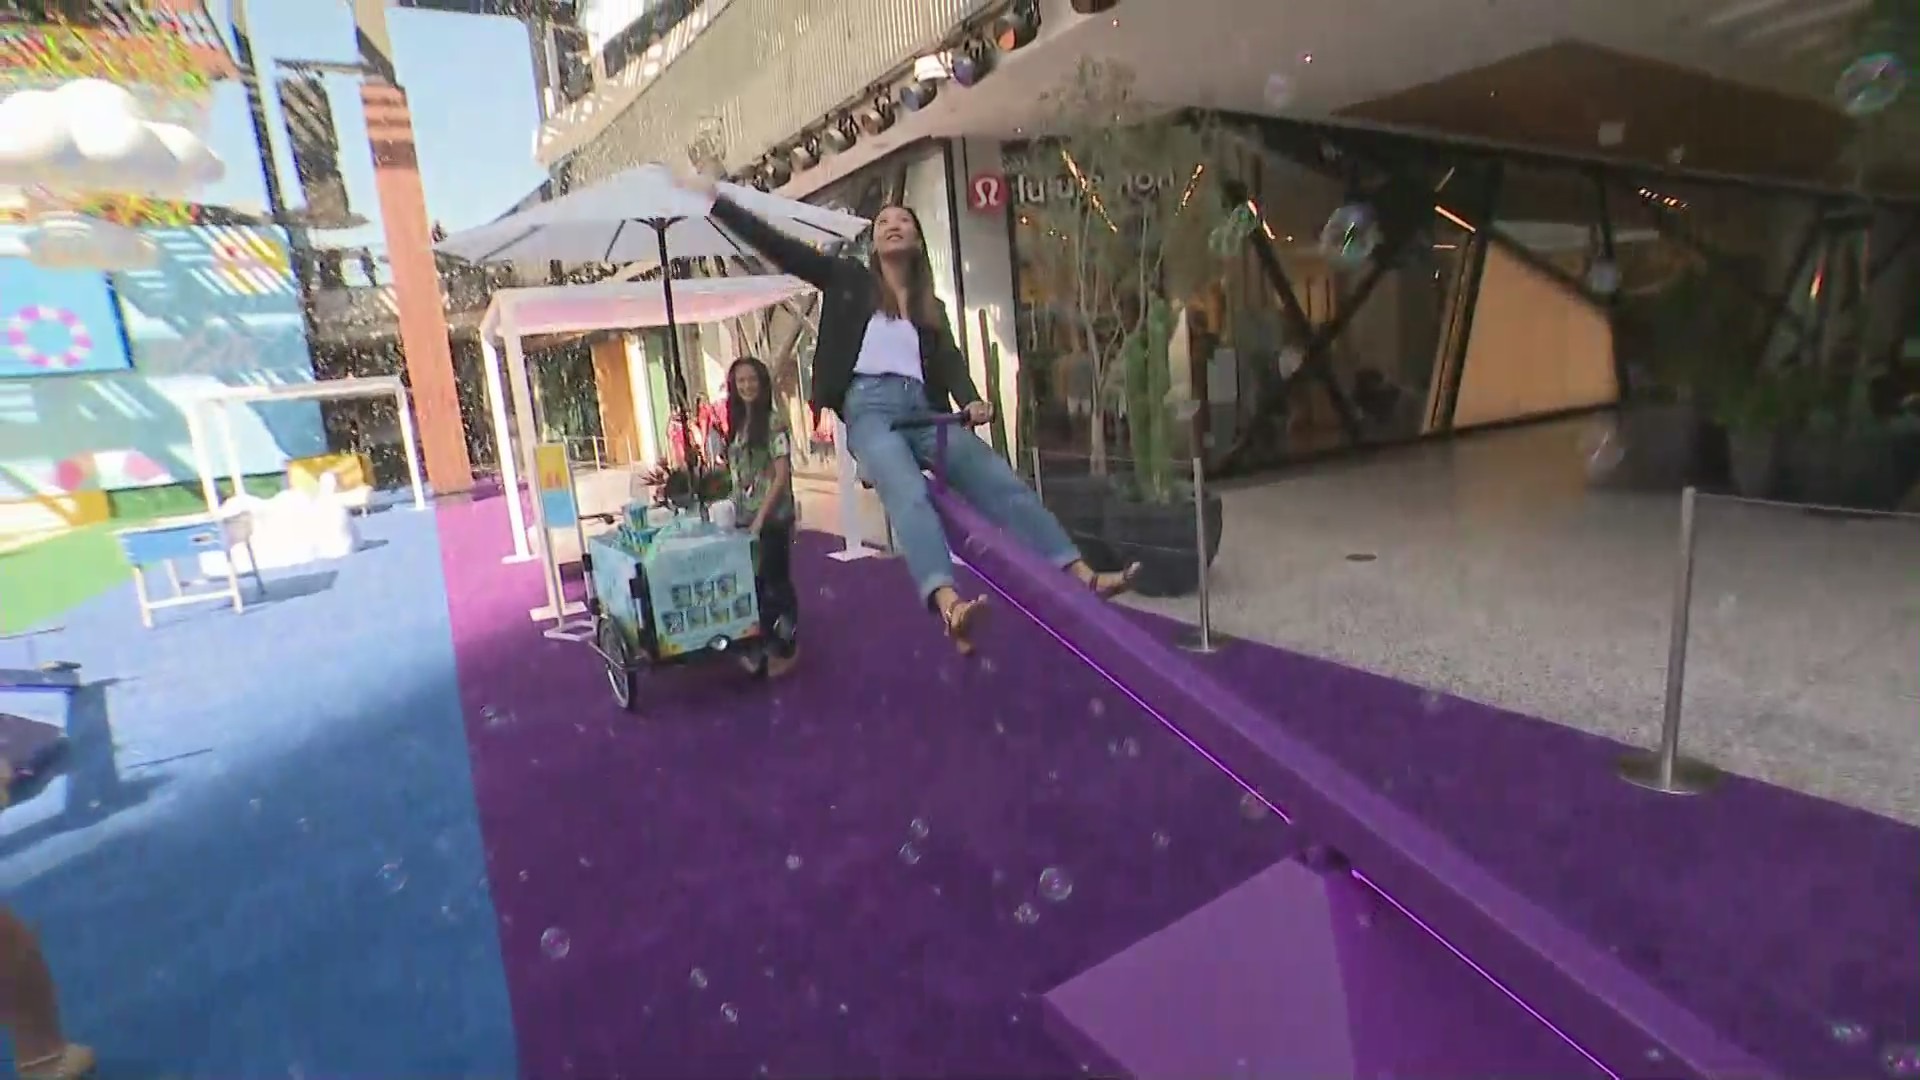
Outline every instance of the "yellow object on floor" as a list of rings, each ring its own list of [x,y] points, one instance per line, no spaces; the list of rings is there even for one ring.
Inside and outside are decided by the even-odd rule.
[[[310,493],[318,489],[321,476],[331,473],[335,476],[336,490],[343,493],[372,487],[372,470],[369,460],[363,455],[352,453],[338,453],[312,456],[289,461],[287,471],[289,487],[298,491]]]

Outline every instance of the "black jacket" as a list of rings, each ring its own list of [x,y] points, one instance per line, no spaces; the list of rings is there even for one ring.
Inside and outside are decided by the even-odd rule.
[[[869,268],[855,259],[826,255],[776,229],[723,196],[716,200],[712,217],[783,272],[813,284],[822,294],[809,404],[815,410],[841,411],[869,320],[876,314]],[[968,363],[956,343],[942,305],[939,327],[917,326],[924,383],[929,409],[937,412],[953,410],[983,399],[971,378]]]

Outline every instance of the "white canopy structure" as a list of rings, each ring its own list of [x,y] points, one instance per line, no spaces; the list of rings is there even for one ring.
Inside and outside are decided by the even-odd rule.
[[[234,405],[392,396],[396,403],[399,427],[409,471],[414,509],[426,509],[419,451],[405,385],[398,376],[326,379],[303,383],[247,385],[224,389],[193,400],[186,410],[186,419],[196,466],[209,511],[218,512],[220,504],[214,465],[205,440],[208,413],[217,418],[229,481],[236,496],[244,491],[242,466],[231,422],[230,409]]]
[[[487,393],[515,550],[507,561],[525,561],[535,556],[528,549],[528,530],[519,493],[519,470],[535,475],[534,453],[538,440],[530,375],[522,341],[529,336],[597,330],[622,330],[721,322],[780,303],[812,288],[797,278],[775,275],[681,280],[673,282],[670,313],[665,285],[661,280],[604,282],[590,285],[506,289],[496,292],[480,323]],[[548,574],[549,607],[534,611],[535,618],[564,620],[570,612],[563,603],[558,567],[540,498],[531,499],[535,514],[535,533]],[[505,344],[507,374],[505,386],[496,338]],[[506,404],[510,392],[515,422],[510,425]],[[513,450],[517,435],[519,461]]]

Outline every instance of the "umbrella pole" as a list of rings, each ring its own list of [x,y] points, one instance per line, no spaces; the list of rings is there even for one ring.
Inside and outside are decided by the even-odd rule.
[[[688,480],[696,511],[704,521],[707,510],[699,482],[701,448],[694,437],[689,392],[680,345],[674,303],[667,231],[677,219],[653,219],[646,222],[656,233],[668,338],[669,392],[673,398],[672,407],[678,418],[686,445]]]

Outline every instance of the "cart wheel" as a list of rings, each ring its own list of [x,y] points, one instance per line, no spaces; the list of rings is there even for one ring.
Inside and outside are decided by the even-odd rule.
[[[636,712],[638,677],[625,637],[612,619],[602,619],[597,634],[599,647],[606,657],[607,675],[615,702],[626,712]]]

